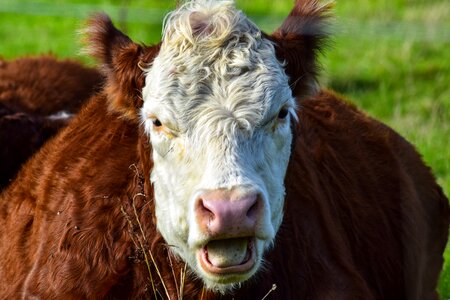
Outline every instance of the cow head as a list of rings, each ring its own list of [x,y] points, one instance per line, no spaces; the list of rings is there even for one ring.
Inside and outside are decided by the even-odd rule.
[[[290,127],[296,120],[296,102],[294,97],[314,93],[316,84],[316,51],[324,35],[322,28],[328,6],[319,6],[316,0],[306,0],[297,4],[284,24],[271,36],[264,35],[244,14],[236,9],[232,1],[199,0],[186,3],[168,15],[165,20],[162,44],[154,49],[138,46],[113,27],[108,20],[94,19],[89,31],[93,54],[102,59],[109,79],[106,91],[111,100],[111,108],[123,112],[124,116],[133,118],[139,115],[151,143],[154,166],[149,175],[154,188],[157,227],[173,252],[186,262],[207,287],[224,293],[237,284],[250,278],[262,267],[264,254],[271,246],[282,221],[285,192],[284,179],[290,155],[293,134]]]

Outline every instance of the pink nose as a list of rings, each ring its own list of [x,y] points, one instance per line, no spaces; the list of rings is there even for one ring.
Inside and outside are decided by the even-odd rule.
[[[255,233],[256,225],[262,211],[261,206],[261,201],[256,193],[241,195],[232,190],[213,190],[201,194],[196,204],[196,210],[197,220],[202,230],[209,235],[217,238],[253,236]]]

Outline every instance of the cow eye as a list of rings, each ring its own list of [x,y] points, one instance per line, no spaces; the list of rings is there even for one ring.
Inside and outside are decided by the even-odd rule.
[[[288,110],[287,108],[283,108],[279,111],[278,118],[279,119],[285,119],[288,115]]]
[[[159,119],[153,119],[152,122],[155,127],[159,127],[163,125],[162,124]]]

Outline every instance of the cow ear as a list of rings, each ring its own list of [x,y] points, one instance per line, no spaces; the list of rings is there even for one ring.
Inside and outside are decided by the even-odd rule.
[[[317,0],[297,0],[293,9],[283,23],[270,37],[275,43],[276,53],[279,60],[285,62],[285,66],[286,72],[290,79],[290,83],[294,96],[300,97],[315,94],[318,90],[318,74],[319,70],[318,55],[326,44],[329,34],[328,27],[331,16],[331,10],[335,3],[322,4]]]
[[[159,51],[159,45],[150,47],[134,43],[130,38],[116,28],[109,17],[104,14],[96,14],[90,18],[84,31],[85,52],[98,60],[101,65],[101,71],[106,76],[105,93],[109,99],[109,106],[110,110],[121,113],[125,117],[129,119],[137,119],[139,114],[139,109],[143,104],[141,93],[145,82],[144,74],[142,67],[151,63]]]

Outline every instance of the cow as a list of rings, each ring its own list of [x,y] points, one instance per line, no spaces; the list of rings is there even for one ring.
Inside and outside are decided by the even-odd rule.
[[[5,298],[84,299],[438,299],[436,287],[448,234],[450,211],[448,201],[428,168],[412,145],[390,128],[366,115],[334,92],[319,88],[316,55],[326,40],[331,6],[312,0],[299,0],[280,28],[270,35],[262,33],[231,1],[198,0],[184,3],[166,17],[161,44],[150,46],[137,44],[114,27],[107,15],[96,15],[88,22],[86,42],[91,54],[99,60],[106,79],[104,90],[89,100],[72,122],[26,163],[15,180],[0,196],[0,294]]]
[[[8,61],[0,58],[0,103],[15,111],[20,112],[43,116],[55,115],[63,111],[67,113],[76,113],[88,98],[101,89],[104,79],[102,75],[97,69],[85,66],[81,63],[72,59],[58,59],[52,55],[44,55],[40,56],[35,56],[23,57]]]
[[[83,65],[78,61],[66,59],[62,60],[50,55],[18,58],[10,61],[0,59],[0,142],[1,146],[0,153],[0,191],[13,179],[24,162],[63,127],[67,125],[72,116],[77,113],[83,103],[95,93],[99,91],[103,82],[103,76],[98,70]]]
[[[10,181],[14,178],[23,163],[36,152],[44,143],[58,132],[62,128],[67,125],[71,115],[58,115],[42,116],[13,110],[0,102],[0,145],[2,145],[0,149],[0,190],[7,186]]]

